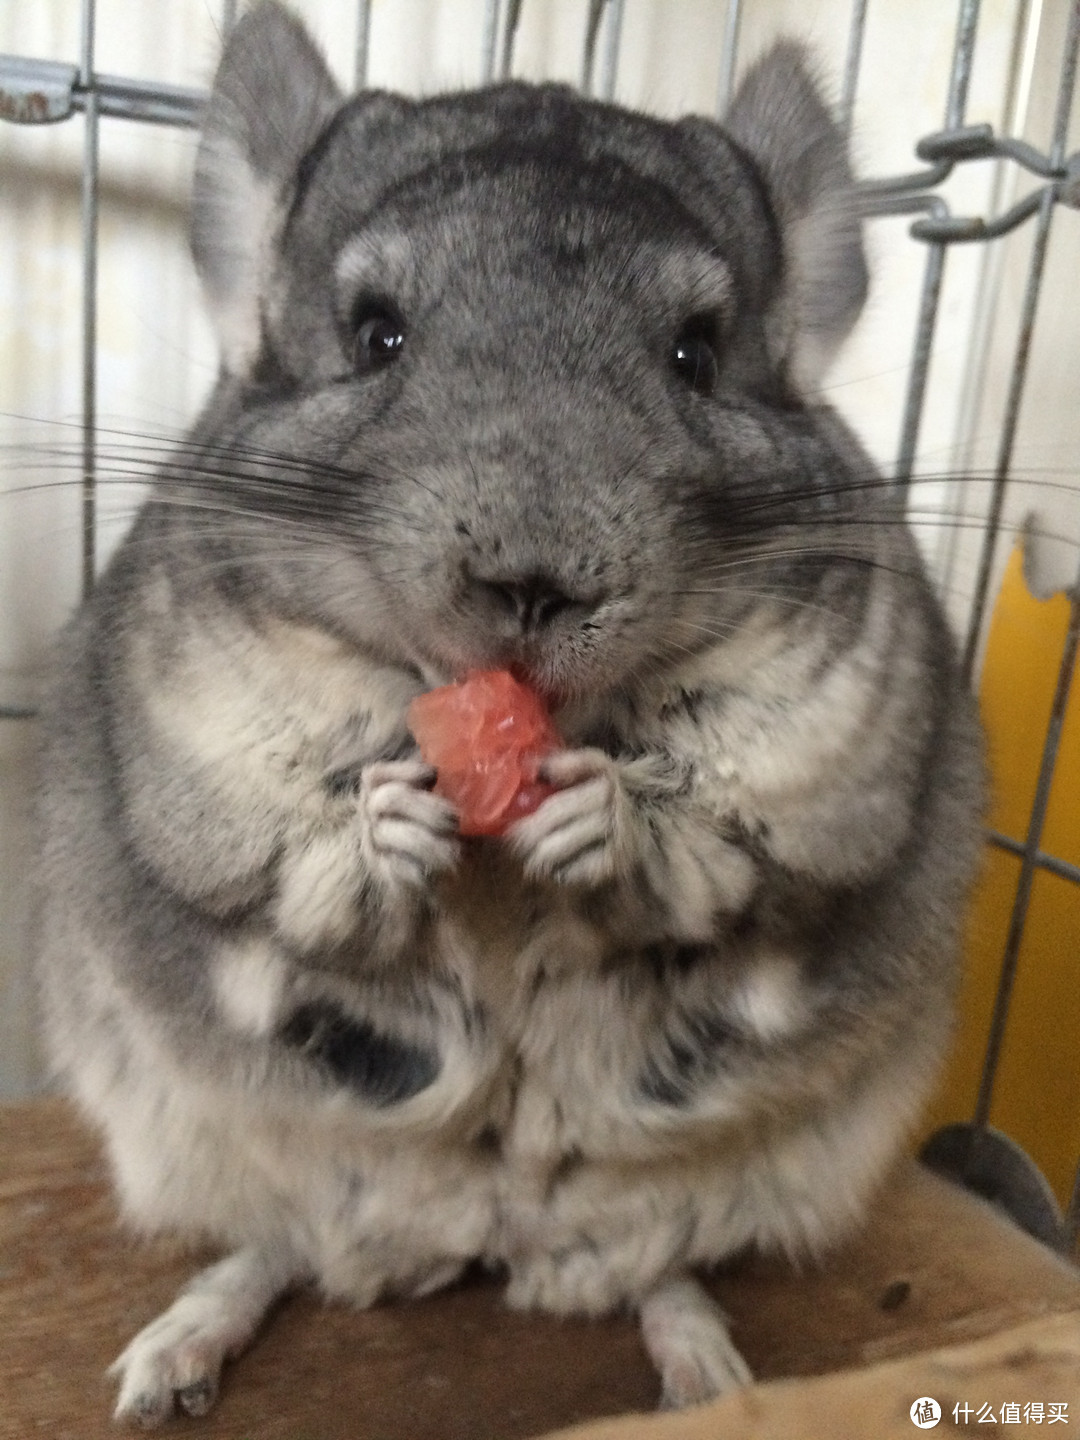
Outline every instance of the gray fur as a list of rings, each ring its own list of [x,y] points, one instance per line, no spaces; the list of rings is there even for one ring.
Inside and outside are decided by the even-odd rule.
[[[124,1209],[137,1225],[202,1233],[238,1253],[205,1275],[121,1356],[119,1413],[151,1420],[211,1403],[221,1362],[248,1340],[274,1294],[305,1279],[356,1303],[432,1290],[476,1257],[507,1267],[510,1303],[593,1314],[633,1305],[673,1404],[747,1379],[719,1315],[688,1275],[746,1246],[814,1253],[855,1223],[928,1092],[947,1031],[959,922],[977,853],[983,776],[976,719],[906,525],[853,438],[814,394],[821,366],[855,319],[866,281],[844,150],[796,47],[784,44],[757,66],[733,103],[730,134],[700,119],[671,126],[547,87],[512,85],[417,103],[373,93],[343,103],[301,28],[267,0],[239,24],[222,59],[200,154],[193,221],[195,255],[222,338],[223,372],[203,415],[155,479],[153,496],[60,647],[43,770],[43,983],[53,1059],[107,1140]],[[472,666],[512,665],[553,698],[567,746],[545,768],[559,791],[501,841],[462,841],[404,727],[408,699]],[[362,326],[376,312],[405,327],[397,359],[370,361]]]

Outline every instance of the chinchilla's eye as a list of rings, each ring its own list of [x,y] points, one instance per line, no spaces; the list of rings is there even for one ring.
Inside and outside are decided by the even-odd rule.
[[[398,359],[404,348],[406,331],[402,318],[390,303],[363,298],[356,303],[351,314],[352,348],[353,365],[357,373],[364,374]]]
[[[716,348],[717,321],[710,314],[691,317],[678,331],[671,352],[671,362],[676,373],[685,384],[696,393],[703,395],[712,394],[718,374],[718,364]]]

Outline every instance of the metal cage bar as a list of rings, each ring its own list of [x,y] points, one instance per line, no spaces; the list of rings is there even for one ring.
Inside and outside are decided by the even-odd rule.
[[[1038,205],[1038,220],[1035,234],[994,473],[991,501],[986,523],[964,651],[964,672],[971,679],[986,607],[991,568],[1000,527],[1005,494],[1020,414],[1056,196],[1052,187],[1043,188]],[[1069,122],[1080,53],[1080,0],[1072,0],[1051,136],[1050,165],[1054,170],[1064,170]]]
[[[486,0],[481,43],[481,83],[488,84],[509,78],[512,72],[514,46],[521,16],[523,0],[506,0],[504,12],[503,0]]]
[[[944,242],[931,243],[926,263],[907,392],[901,425],[895,474],[899,485],[906,490],[912,477],[919,431],[925,402],[926,387],[940,300],[946,253]],[[945,129],[954,129],[962,123],[966,107],[979,15],[979,0],[961,0],[945,115]]]
[[[625,4],[625,0],[590,0],[582,56],[580,88],[585,95],[596,95],[608,101],[614,96]],[[600,68],[600,80],[596,81],[598,41],[605,16],[607,24]]]
[[[370,0],[357,0],[356,41],[354,56],[354,80],[357,89],[363,89],[367,84],[369,70],[370,52],[371,10]]]
[[[1047,811],[1067,703],[1073,680],[1080,641],[1080,594],[1080,590],[1072,598],[1069,627],[1060,663],[1026,838],[1022,850],[1022,861],[1003,956],[996,996],[984,1056],[984,1063],[973,1115],[973,1124],[980,1128],[988,1125],[993,1092],[1018,965],[1020,949],[1029,908],[1041,837]]]
[[[850,22],[839,113],[839,118],[845,134],[850,134],[862,55],[868,5],[868,0],[853,0],[852,13]]]
[[[596,92],[600,98],[610,101],[614,98],[617,77],[625,9],[625,0],[608,0],[608,28],[602,58],[600,80]]]
[[[733,95],[742,12],[742,0],[727,0],[722,40],[720,67],[716,104],[716,115],[722,118],[729,106]]]
[[[94,84],[94,60],[96,0],[83,0],[80,81],[87,97],[81,190],[82,278],[81,398],[82,410],[82,503],[81,580],[83,597],[89,594],[94,582],[96,552],[97,486],[96,428],[97,420],[97,311],[99,180],[99,122],[98,99]]]
[[[499,26],[500,8],[500,0],[485,0],[485,6],[481,47],[481,83],[490,84],[494,78],[495,70],[495,58]]]

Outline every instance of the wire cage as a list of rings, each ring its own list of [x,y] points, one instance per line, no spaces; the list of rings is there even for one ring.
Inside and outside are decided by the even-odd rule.
[[[875,156],[874,132],[897,163],[873,166],[860,188],[879,271],[904,275],[870,314],[869,331],[832,393],[909,503],[909,512],[950,608],[969,678],[981,680],[996,765],[1009,772],[1006,744],[1020,750],[1018,790],[991,815],[983,952],[965,992],[960,1040],[927,1158],[1005,1204],[1023,1224],[1062,1249],[1075,1248],[1080,1217],[1080,1074],[1044,1073],[1075,1050],[1074,952],[1080,950],[1080,834],[1073,818],[1080,775],[1080,705],[1069,707],[1080,629],[1078,415],[1080,408],[1080,219],[1080,152],[1074,152],[1080,0],[1016,0],[981,9],[979,0],[891,7],[887,0],[824,0],[809,18],[788,0],[689,0],[677,10],[657,0],[400,0],[395,40],[388,11],[365,0],[310,0],[296,7],[318,24],[342,79],[416,89],[554,73],[594,95],[654,108],[724,110],[741,68],[772,32],[794,29],[820,51],[858,160]],[[57,0],[5,16],[0,37],[23,53],[0,55],[0,117],[26,130],[0,126],[0,245],[13,254],[13,290],[49,322],[48,274],[23,288],[32,197],[42,188],[66,187],[78,300],[59,318],[67,380],[33,402],[12,382],[0,396],[6,429],[0,612],[9,611],[0,670],[0,791],[23,788],[34,719],[33,673],[39,641],[92,578],[131,504],[114,504],[115,493],[147,473],[159,451],[160,419],[116,421],[103,413],[102,268],[114,246],[124,267],[123,223],[109,222],[110,208],[163,203],[154,168],[191,160],[164,139],[197,128],[205,94],[198,87],[110,73],[99,62],[105,31],[135,24],[132,0]],[[34,1085],[22,893],[24,805],[0,796],[0,958],[6,997],[0,1049],[24,1059],[0,1069],[0,1088],[12,1094]],[[174,432],[210,379],[207,339],[193,332],[188,292],[172,310],[160,285],[143,313],[156,315],[154,341],[186,356],[192,389],[173,399]],[[203,44],[192,64],[209,74],[212,47],[236,20],[237,0],[197,0]],[[137,157],[138,183],[117,187],[125,127],[151,132],[158,143]],[[13,519],[22,496],[62,491],[68,517]],[[1057,604],[1052,618],[1025,610],[1011,631],[994,606],[999,587],[1010,585],[1027,605]],[[19,368],[14,299],[0,285],[0,316],[13,340],[7,368]],[[1011,538],[1022,520],[1027,530],[1024,577],[1009,576]],[[185,0],[149,9],[165,50],[179,42],[166,17]],[[1041,953],[1028,954],[1038,909],[1058,913]],[[63,539],[71,559],[43,572],[34,545],[57,548]],[[1025,1075],[1040,1097],[1026,1112],[1007,1103]],[[420,63],[450,35],[455,51],[447,67]],[[172,191],[164,199],[171,245],[183,229]],[[1027,1041],[1016,1036],[1018,994],[1028,987]],[[42,136],[65,130],[71,139],[47,161]],[[1028,1148],[1054,1181],[1055,1196],[1016,1142]],[[1060,888],[1051,905],[1042,890],[1047,876]],[[1031,1048],[1047,1049],[1042,1068],[1031,1066]],[[42,50],[27,12],[37,8]]]

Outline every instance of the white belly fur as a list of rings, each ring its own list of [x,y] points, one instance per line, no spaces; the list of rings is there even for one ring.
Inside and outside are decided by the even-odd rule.
[[[644,1014],[610,1008],[610,994],[588,951],[588,929],[569,919],[544,925],[531,945],[480,986],[498,1021],[471,1050],[457,1037],[433,1086],[399,1105],[374,1113],[344,1089],[304,1103],[279,1091],[223,1092],[177,1070],[162,1046],[145,1035],[126,1037],[134,1050],[118,1081],[96,1066],[80,1076],[81,1098],[105,1127],[125,1211],[140,1228],[198,1232],[227,1245],[283,1245],[302,1257],[325,1293],[365,1306],[385,1295],[417,1294],[448,1282],[473,1258],[507,1266],[511,1304],[595,1315],[638,1299],[667,1274],[718,1261],[750,1244],[797,1254],[815,1251],[852,1225],[933,1076],[921,1053],[913,1051],[843,1103],[812,1107],[801,1119],[767,1123],[735,1077],[714,1088],[705,1114],[644,1105],[633,1093]],[[463,935],[453,926],[441,938],[461,966]],[[534,974],[542,962],[550,978],[537,994]],[[482,1143],[485,1128],[499,1136],[497,1145]]]

